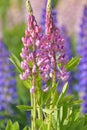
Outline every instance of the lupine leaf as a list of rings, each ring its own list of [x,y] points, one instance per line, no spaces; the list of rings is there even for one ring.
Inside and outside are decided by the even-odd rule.
[[[22,81],[24,85],[27,89],[30,89],[31,87],[32,86],[30,81],[26,80],[25,80],[23,81]]]
[[[18,71],[19,72],[21,73],[22,71],[20,64],[20,62],[18,58],[13,54],[11,54],[10,59],[10,61],[14,64]]]
[[[29,130],[31,129],[26,126],[23,130]]]
[[[77,56],[73,58],[65,65],[66,70],[69,71],[76,67],[79,63],[81,59],[81,57],[79,56]]]
[[[60,95],[58,99],[58,102],[56,103],[60,104],[60,103],[63,99],[67,92],[68,88],[68,83],[65,83],[65,84]]]
[[[54,94],[53,101],[53,107],[57,105],[56,104],[58,100],[58,94],[57,90]]]
[[[76,100],[70,103],[68,104],[72,106],[74,105],[77,105],[82,103],[82,100]]]
[[[36,119],[36,121],[37,129],[38,129],[43,126],[43,121],[39,119]]]
[[[82,130],[80,129],[83,128],[85,121],[85,119],[84,118],[80,118],[78,122],[79,122],[77,128],[78,130]]]
[[[44,112],[48,114],[50,114],[55,110],[51,109],[43,109],[43,113]]]
[[[5,130],[12,130],[12,123],[10,119],[8,122]]]
[[[12,126],[12,130],[20,130],[18,122],[15,122]]]
[[[25,111],[29,111],[34,108],[32,106],[22,105],[18,105],[17,108],[19,108],[21,110]]]

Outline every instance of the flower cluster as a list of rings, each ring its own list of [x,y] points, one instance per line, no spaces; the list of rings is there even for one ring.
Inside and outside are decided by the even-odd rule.
[[[35,62],[33,66],[32,67],[32,62],[34,62],[36,58],[36,48],[39,46],[42,35],[40,34],[41,30],[42,29],[38,26],[34,16],[33,15],[29,15],[28,18],[28,28],[25,32],[25,37],[22,38],[22,43],[23,41],[24,48],[22,48],[22,51],[20,55],[22,57],[23,61],[21,63],[21,67],[24,71],[23,74],[20,74],[20,78],[23,80],[27,79],[29,76],[32,76],[32,73],[36,73],[36,64]]]
[[[87,57],[86,59],[87,53],[87,6],[85,6],[84,9],[83,13],[82,22],[80,28],[80,32],[78,36],[77,52],[77,53],[82,56],[82,59],[78,67],[77,79],[78,81],[78,89],[81,99],[83,99],[83,102],[81,106],[82,106],[82,113],[87,113]]]
[[[38,26],[34,16],[33,15],[33,14],[30,8],[30,10],[31,12],[28,17],[28,28],[25,33],[25,37],[23,38],[22,39],[24,47],[22,50],[22,53],[20,54],[23,60],[21,63],[21,67],[23,70],[24,71],[23,74],[20,74],[20,78],[23,80],[29,79],[30,75],[32,78],[33,74],[35,77],[36,71],[36,69],[38,69],[41,76],[43,82],[46,82],[51,78],[55,77],[55,81],[57,79],[61,79],[64,81],[66,81],[68,79],[68,75],[64,67],[68,60],[66,53],[65,55],[66,50],[64,44],[64,40],[61,36],[58,28],[54,25],[54,21],[52,16],[52,12],[48,10],[46,12],[46,26],[45,33],[44,35],[40,27]],[[35,89],[33,85],[32,88],[30,91],[31,92],[35,91]],[[46,86],[45,89],[47,89]]]
[[[66,51],[64,43],[64,39],[61,37],[59,29],[54,25],[53,16],[52,18],[52,13],[49,11],[47,11],[46,16],[46,32],[47,44],[49,47],[49,53],[51,65],[51,73],[54,69],[57,73],[58,72],[57,74],[57,78],[64,80],[67,80],[68,78],[68,76],[64,67],[65,63],[66,64],[68,60],[67,54],[66,56]],[[61,67],[58,66],[58,68],[57,66],[58,64],[59,66],[60,63]],[[58,71],[59,70],[59,72]]]
[[[17,103],[17,100],[14,99],[17,99],[16,86],[16,81],[15,77],[16,75],[14,65],[12,64],[11,63],[8,58],[9,58],[9,53],[6,48],[3,42],[1,40],[0,43],[0,111],[4,111],[11,112],[9,111],[10,109],[9,105],[12,103],[13,105],[13,103]]]

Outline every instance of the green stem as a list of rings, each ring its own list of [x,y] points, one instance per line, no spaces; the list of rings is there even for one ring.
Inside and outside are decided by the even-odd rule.
[[[37,108],[36,95],[36,72],[34,72],[33,74],[32,72],[33,78],[32,85],[34,86],[35,90],[35,92],[33,94],[33,130],[36,130],[36,112]],[[36,65],[36,47],[34,42],[33,44],[33,57],[34,55],[33,65],[37,66]]]
[[[38,119],[42,120],[42,112],[40,107],[38,105]]]
[[[60,112],[61,111],[57,110],[57,130],[60,130]]]
[[[31,110],[31,130],[33,130],[33,110]],[[33,95],[31,93],[31,106],[33,106]]]
[[[36,130],[36,93],[34,93],[33,96],[34,100],[33,107],[33,130]]]
[[[52,89],[55,85],[56,81],[56,60],[55,51],[53,49],[53,53],[54,63],[54,68],[52,81]],[[51,130],[52,122],[52,112],[49,116],[49,119],[48,130]],[[54,99],[54,92],[52,92],[51,95],[51,100]],[[51,110],[53,106],[51,104],[50,108]]]
[[[50,113],[49,118],[48,130],[51,130],[52,120],[52,113],[51,115]]]

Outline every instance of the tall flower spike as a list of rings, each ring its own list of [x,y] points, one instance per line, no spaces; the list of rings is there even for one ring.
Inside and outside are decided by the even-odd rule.
[[[16,103],[17,105],[17,101],[16,98],[17,100],[16,86],[16,82],[15,75],[16,77],[15,69],[13,65],[12,63],[11,65],[11,63],[8,58],[9,58],[9,53],[6,48],[4,43],[1,41],[0,42],[0,111],[4,111],[3,112],[5,111],[11,114],[10,111],[11,113],[10,109],[11,111],[10,105],[11,103],[14,104]]]
[[[46,16],[46,25],[45,36],[39,47],[40,48],[39,51],[39,55],[37,52],[38,56],[38,63],[37,63],[39,67],[39,71],[40,70],[43,81],[45,81],[45,82],[49,79],[54,75],[56,81],[56,76],[58,79],[62,78],[60,79],[64,80],[68,79],[68,76],[65,69],[64,70],[64,66],[67,62],[67,57],[65,53],[64,41],[60,35],[59,30],[54,24],[54,23],[51,10],[51,4],[52,6],[51,2],[53,1],[48,1],[47,5]],[[61,67],[58,66],[58,67],[55,65],[60,64],[61,64]],[[57,74],[56,72],[57,70]]]
[[[86,59],[87,55],[87,6],[85,6],[83,12],[82,22],[80,26],[80,32],[78,36],[77,52],[77,53],[82,56],[82,59],[78,67],[77,78],[78,82],[78,86],[76,87],[78,87],[78,91],[81,99],[83,99],[83,102],[81,106],[82,106],[82,113],[87,113],[87,57]]]
[[[27,0],[26,3],[26,4],[28,11],[29,15],[28,16],[28,27],[25,32],[25,37],[22,38],[23,45],[24,47],[22,48],[22,52],[20,54],[21,58],[22,56],[23,61],[21,63],[21,68],[23,69],[23,73],[21,75],[20,73],[20,78],[23,80],[29,79],[31,76],[32,81],[34,84],[33,84],[31,89],[30,92],[33,93],[37,90],[33,87],[35,87],[35,84],[34,80],[36,75],[37,62],[36,59],[37,61],[36,53],[37,55],[37,50],[39,47],[42,37],[41,31],[41,27],[38,26],[34,16],[33,13],[32,8],[30,4],[29,0]]]
[[[55,26],[52,15],[50,4],[50,2],[51,2],[53,1],[49,0],[47,4],[46,17],[46,31],[47,43],[50,47],[52,49],[48,49],[51,50],[49,54],[51,63],[51,69],[52,67],[51,71],[53,74],[54,75],[58,78],[66,81],[68,78],[68,76],[64,67],[64,66],[67,62],[68,61],[67,56],[65,53],[66,52],[64,44],[64,40],[60,35],[59,29]],[[61,64],[62,67],[56,66],[57,64]],[[59,72],[56,73],[57,69]]]

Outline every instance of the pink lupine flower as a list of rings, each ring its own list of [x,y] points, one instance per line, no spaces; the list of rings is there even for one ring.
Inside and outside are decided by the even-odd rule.
[[[65,53],[64,39],[60,36],[60,32],[58,28],[55,25],[52,16],[51,11],[47,9],[46,16],[46,33],[43,37],[41,30],[42,32],[41,27],[38,26],[34,16],[33,15],[33,14],[28,16],[28,27],[26,31],[25,32],[25,36],[22,40],[24,47],[20,55],[22,57],[23,61],[21,64],[21,66],[23,70],[24,71],[22,75],[20,76],[23,81],[24,78],[24,80],[28,78],[28,77],[32,75],[32,73],[36,73],[36,68],[38,68],[43,81],[45,81],[45,82],[54,75],[54,70],[59,72],[60,74],[59,67],[58,69],[57,64],[61,64],[61,66],[63,66],[67,63],[68,59]],[[32,66],[28,66],[31,65],[28,63],[32,62]],[[63,79],[62,77],[59,78]],[[64,78],[65,80],[65,77]]]
[[[23,74],[20,75],[20,78],[23,80],[30,78],[28,77],[32,75],[32,73],[36,73],[36,65],[30,66],[29,65],[30,62],[32,62],[33,64],[34,60],[35,58],[36,60],[36,53],[37,47],[36,49],[37,43],[39,46],[40,42],[41,34],[40,35],[41,29],[42,28],[38,26],[34,16],[33,15],[29,15],[28,18],[28,27],[26,31],[25,32],[25,37],[22,38],[22,40],[24,47],[22,49],[22,53],[21,51],[20,55],[23,60],[21,63],[21,67],[23,70],[24,71]],[[35,47],[35,50],[32,49]]]
[[[60,69],[62,68],[59,69],[57,66],[57,64],[61,64],[61,66],[63,66],[67,63],[68,59],[66,53],[65,54],[66,50],[64,44],[64,39],[60,36],[60,32],[58,28],[55,26],[52,16],[51,11],[47,9],[46,16],[46,35],[43,40],[43,41],[39,47],[40,47],[40,49],[38,57],[38,65],[41,72],[42,77],[45,77],[42,79],[47,80],[50,78],[52,78],[53,73],[54,69],[56,71],[58,71],[60,79],[64,80],[64,81],[68,79],[68,77],[67,73],[65,69],[63,70],[61,70],[62,73],[60,73]],[[57,76],[56,77],[57,79]]]
[[[63,81],[67,81],[69,77],[69,74],[67,73],[65,68],[63,66],[59,71],[58,76],[57,74],[58,79],[62,79]]]
[[[33,85],[31,89],[30,88],[30,93],[33,93],[31,94],[35,93],[36,89]]]

